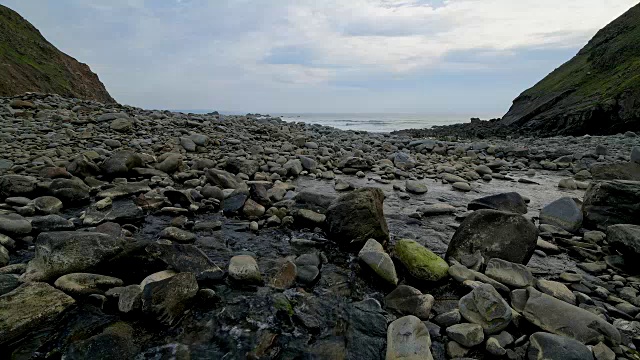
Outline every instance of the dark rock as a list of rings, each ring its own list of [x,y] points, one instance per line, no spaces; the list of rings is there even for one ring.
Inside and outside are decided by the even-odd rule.
[[[138,347],[134,343],[134,331],[130,326],[125,323],[120,322],[108,327],[101,333],[84,340],[73,343],[66,352],[63,358],[71,360],[96,359],[112,360],[129,359],[134,358],[138,351]]]
[[[32,218],[31,223],[34,233],[57,231],[73,230],[75,228],[74,223],[58,215],[46,215],[44,216],[37,216]]]
[[[83,232],[64,231],[58,232],[41,233],[37,238],[35,246],[35,258],[28,263],[27,269],[21,278],[26,281],[52,281],[63,275],[76,272],[91,272],[122,251],[124,242],[111,236],[101,233]]]
[[[231,215],[239,213],[243,207],[248,198],[247,194],[240,192],[236,192],[238,193],[233,194],[224,200],[222,204],[222,209],[225,215]]]
[[[383,211],[384,192],[377,188],[362,188],[342,196],[334,201],[327,211],[327,223],[328,235],[337,242],[342,245],[348,245],[360,248],[368,239],[372,238],[384,244],[389,238],[389,232]]]
[[[208,169],[205,173],[207,179],[210,183],[223,189],[237,189],[241,187],[241,182],[232,174],[226,171],[215,169]]]
[[[607,240],[609,244],[618,249],[623,256],[635,263],[635,261],[640,254],[640,225],[624,224],[618,224],[607,227]],[[640,268],[640,265],[636,265],[637,268]]]
[[[520,194],[515,192],[511,192],[509,193],[502,193],[476,199],[472,201],[468,204],[468,210],[488,209],[523,214],[527,214],[527,206],[524,200]]]
[[[512,312],[511,308],[494,287],[488,284],[481,284],[459,300],[459,304],[460,314],[468,321],[480,325],[486,334],[492,334],[497,333],[506,328],[510,323],[512,319]]]
[[[115,152],[101,164],[101,168],[104,174],[110,177],[126,176],[132,168],[142,167],[143,163],[142,159],[136,152],[125,150]]]
[[[168,325],[173,325],[189,307],[199,288],[194,273],[179,273],[167,279],[153,282],[146,285],[143,290],[142,301],[142,309],[144,313],[152,316],[162,323]]]
[[[84,204],[90,200],[90,189],[80,178],[65,179],[59,178],[53,180],[49,187],[49,191],[51,195],[61,200],[65,206]]]
[[[566,337],[542,332],[538,332],[530,335],[530,345],[528,351],[528,359],[571,360],[593,360],[593,355],[590,349],[579,341]]]
[[[603,181],[591,183],[585,194],[582,209],[584,216],[584,227],[591,229],[595,229],[606,230],[608,226],[618,224],[633,224],[640,225],[640,217],[636,214],[640,214],[640,182],[634,181]]]
[[[590,171],[595,180],[623,180],[640,181],[640,164],[633,162],[626,162],[624,163],[597,163],[591,166]]]
[[[0,199],[17,196],[24,196],[29,197],[36,189],[37,183],[37,179],[33,177],[29,176],[17,175],[5,175],[0,177]]]
[[[385,313],[381,308],[379,303],[373,299],[365,299],[365,300],[351,304],[348,309],[348,327],[346,333],[346,350],[347,354],[346,359],[355,360],[361,359],[384,360],[385,356],[387,322],[385,317]]]
[[[206,255],[203,251],[192,245],[176,244],[170,245],[154,243],[146,247],[147,252],[152,256],[161,260],[171,268],[179,272],[187,272],[194,273],[198,281],[211,280],[221,280],[225,273],[214,263]]]
[[[540,212],[540,224],[548,224],[556,226],[571,233],[575,233],[582,227],[583,217],[582,211],[573,199],[569,197],[563,197],[543,207]]]
[[[493,258],[497,258],[520,264],[526,264],[532,256],[536,246],[538,232],[534,224],[519,214],[489,210],[477,210],[466,218],[461,224],[453,236],[447,249],[446,258],[453,258],[460,262],[465,263],[462,259],[467,256],[472,256],[478,251],[487,261]]]

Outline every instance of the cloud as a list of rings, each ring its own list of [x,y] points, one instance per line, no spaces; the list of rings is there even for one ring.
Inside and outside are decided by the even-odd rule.
[[[456,95],[486,99],[482,82],[463,84],[457,89],[449,86],[447,78],[435,75],[445,74],[473,79],[475,75],[485,73],[493,77],[506,76],[521,79],[506,87],[510,94],[496,96],[491,105],[500,109],[535,79],[546,74],[568,58],[563,49],[575,52],[598,30],[635,4],[635,0],[489,0],[235,0],[217,1],[195,0],[46,0],[36,1],[0,0],[30,20],[59,48],[91,66],[119,101],[145,107],[186,108],[214,107],[231,110],[316,111],[334,106],[356,111],[394,100],[409,109],[427,110],[431,107],[450,107],[460,101]],[[450,99],[421,100],[420,96],[439,88],[450,89]],[[550,55],[534,63],[517,55],[533,50]],[[513,76],[518,69],[526,69],[528,77]],[[386,91],[390,88],[403,90],[392,95]],[[466,100],[472,107],[477,105],[475,100]]]

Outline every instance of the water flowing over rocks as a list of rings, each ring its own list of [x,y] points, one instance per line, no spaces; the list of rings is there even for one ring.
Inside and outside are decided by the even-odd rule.
[[[261,359],[523,359],[559,356],[601,359],[635,359],[640,338],[640,271],[635,263],[638,255],[639,183],[615,174],[632,174],[640,138],[624,136],[462,140],[412,138],[408,136],[345,131],[258,115],[185,114],[63,98],[57,95],[29,94],[0,101],[0,353],[8,358]]]

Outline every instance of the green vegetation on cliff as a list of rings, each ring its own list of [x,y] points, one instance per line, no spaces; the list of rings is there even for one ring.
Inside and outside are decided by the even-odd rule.
[[[36,28],[17,13],[6,7],[0,5],[0,96],[11,96],[21,94],[25,92],[36,92],[55,93],[66,96],[84,99],[91,99],[107,103],[115,102],[98,78],[96,74],[92,72],[88,66],[61,52],[46,40]]]
[[[502,121],[502,125],[513,125],[542,134],[605,134],[640,129],[640,5],[636,5],[620,17],[598,32],[575,57],[555,70],[533,87],[527,90],[514,100],[513,105]]]

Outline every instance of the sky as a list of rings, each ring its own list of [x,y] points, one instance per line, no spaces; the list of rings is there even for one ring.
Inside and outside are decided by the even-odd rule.
[[[89,65],[118,102],[150,109],[207,109],[236,112],[285,113],[316,112],[324,113],[361,112],[452,114],[472,114],[485,118],[503,116],[515,97],[573,56],[596,32],[636,4],[636,0],[199,0],[0,0],[0,4],[13,8],[39,29],[48,40],[62,51]]]

